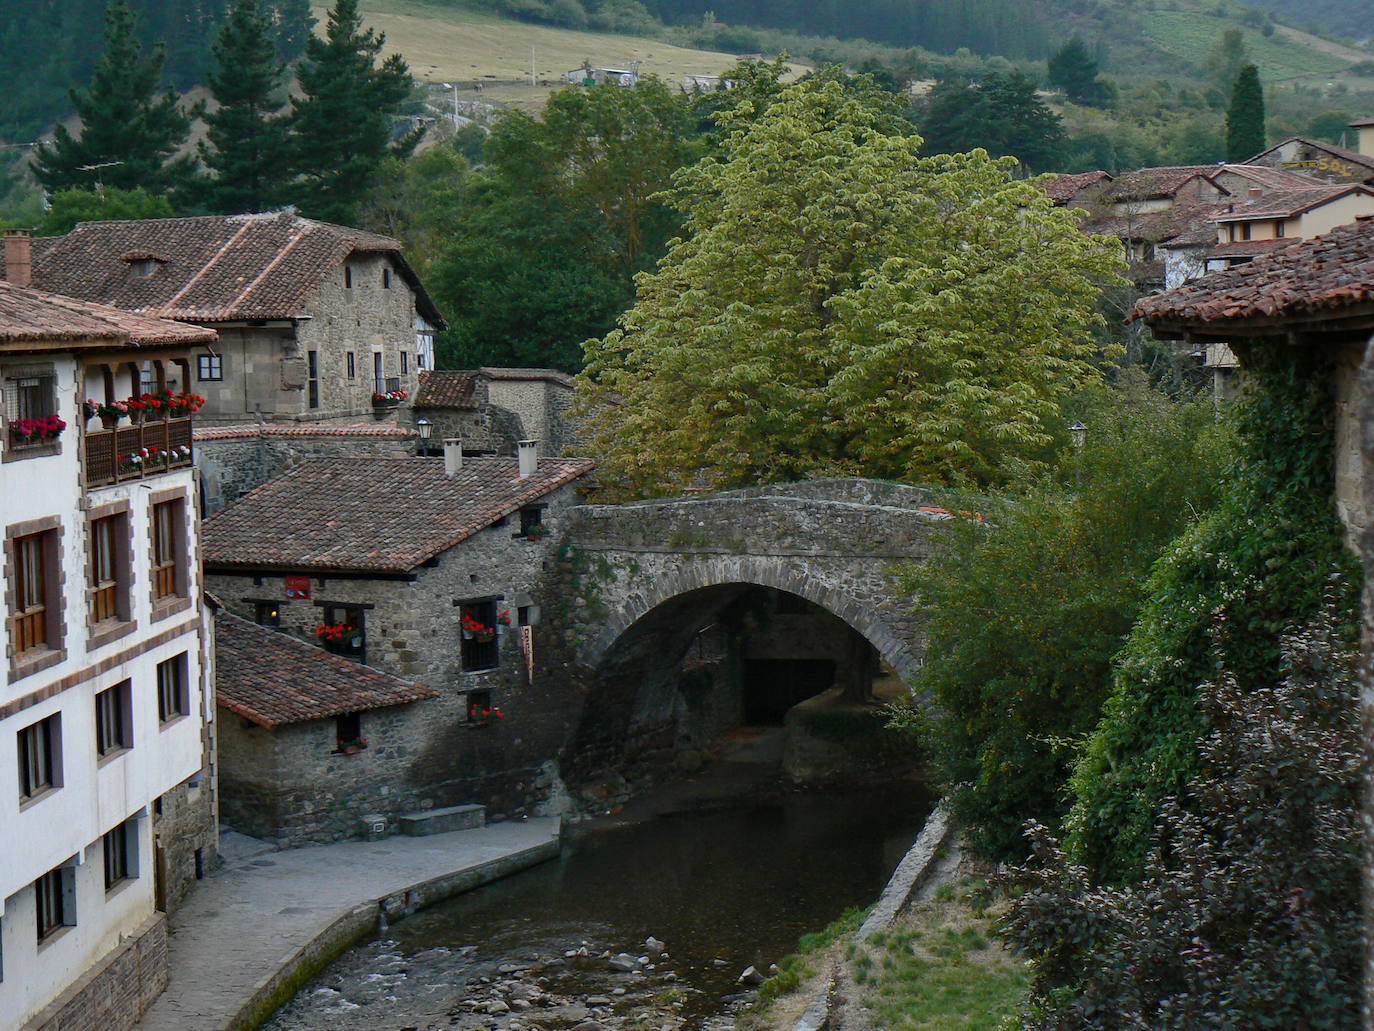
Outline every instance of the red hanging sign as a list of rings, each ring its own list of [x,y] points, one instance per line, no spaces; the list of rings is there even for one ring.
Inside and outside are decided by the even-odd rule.
[[[289,575],[284,578],[285,595],[286,599],[302,599],[307,600],[311,598],[311,577],[302,575]]]

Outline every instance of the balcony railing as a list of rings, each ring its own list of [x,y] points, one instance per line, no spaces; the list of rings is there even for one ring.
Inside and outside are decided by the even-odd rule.
[[[85,433],[85,485],[91,487],[141,479],[193,464],[192,441],[192,417],[185,417],[146,421],[140,424],[109,429],[88,429]]]

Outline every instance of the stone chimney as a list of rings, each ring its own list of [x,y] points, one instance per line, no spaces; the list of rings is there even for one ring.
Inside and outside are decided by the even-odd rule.
[[[1253,187],[1248,190],[1248,200],[1253,201],[1258,199],[1263,195],[1263,191],[1261,188]]]
[[[538,454],[538,440],[520,440],[518,446],[519,478],[525,478],[534,474],[537,470]]]
[[[443,443],[443,450],[446,476],[452,477],[463,467],[462,440],[455,438],[446,438]]]
[[[1350,123],[1351,128],[1356,130],[1358,137],[1356,149],[1363,156],[1374,157],[1374,118],[1363,118]]]
[[[25,229],[5,229],[4,237],[5,279],[14,285],[21,287],[29,287],[32,281],[32,233]]]

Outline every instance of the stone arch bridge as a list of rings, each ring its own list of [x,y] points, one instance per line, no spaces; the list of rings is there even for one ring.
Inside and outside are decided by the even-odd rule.
[[[669,729],[681,714],[680,673],[696,642],[749,592],[764,588],[799,598],[836,618],[866,641],[904,681],[922,664],[924,641],[909,599],[898,590],[898,570],[904,563],[924,559],[951,516],[927,489],[865,479],[836,479],[764,486],[700,496],[574,508],[568,525],[569,615],[576,656],[587,683],[582,719],[572,741],[572,754],[611,762],[638,738],[646,749],[672,746]]]

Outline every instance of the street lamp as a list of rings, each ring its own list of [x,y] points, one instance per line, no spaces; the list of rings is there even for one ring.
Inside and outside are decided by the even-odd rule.
[[[1067,428],[1075,447],[1080,449],[1084,446],[1087,432],[1087,427],[1080,421],[1076,420]]]
[[[419,437],[420,443],[419,449],[421,456],[428,455],[428,442],[432,434],[433,428],[433,424],[428,420],[424,418],[416,419],[415,427]]]

